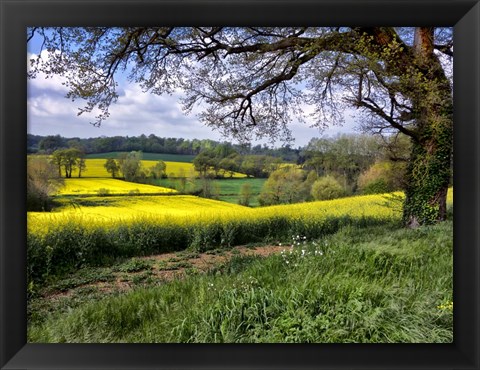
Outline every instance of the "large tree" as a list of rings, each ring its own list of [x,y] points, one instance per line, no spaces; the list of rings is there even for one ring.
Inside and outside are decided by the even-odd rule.
[[[407,28],[376,27],[274,28],[248,27],[236,28],[206,27],[104,28],[82,28],[29,29],[29,39],[36,32],[43,36],[46,49],[51,51],[49,59],[42,63],[35,59],[28,75],[33,78],[39,70],[66,76],[70,98],[84,98],[88,100],[83,112],[91,112],[95,107],[100,110],[96,124],[107,118],[109,105],[118,99],[115,76],[126,69],[132,81],[140,83],[145,90],[157,94],[172,92],[180,88],[185,91],[184,108],[189,112],[196,103],[201,103],[203,110],[199,117],[205,123],[240,140],[247,140],[253,136],[290,139],[288,124],[294,114],[301,114],[302,104],[310,104],[315,108],[311,118],[319,128],[342,119],[339,113],[348,105],[364,113],[362,120],[366,128],[380,134],[401,133],[408,136],[412,142],[404,207],[404,222],[410,227],[446,219],[446,196],[450,175],[453,121],[452,84],[442,60],[453,57],[452,30],[429,27]]]

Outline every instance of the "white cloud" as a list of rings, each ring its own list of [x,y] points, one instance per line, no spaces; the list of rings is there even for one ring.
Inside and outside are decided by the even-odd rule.
[[[161,137],[175,137],[222,140],[226,140],[221,134],[202,124],[196,116],[200,108],[195,108],[193,112],[188,116],[183,113],[179,101],[182,92],[177,91],[171,95],[166,94],[159,96],[148,93],[143,93],[140,85],[121,82],[119,89],[120,96],[117,102],[110,107],[110,117],[102,123],[101,127],[95,127],[88,123],[95,120],[96,113],[77,115],[79,109],[85,105],[85,101],[79,100],[73,102],[65,97],[68,89],[62,84],[66,80],[58,76],[47,77],[43,74],[39,74],[36,79],[28,80],[28,131],[33,134],[48,135],[58,134],[67,137],[124,136],[133,136],[154,134]],[[322,135],[332,135],[336,132],[352,132],[354,124],[347,118],[346,123],[343,128],[338,126],[329,128],[321,132],[316,128],[311,128],[306,124],[294,122],[290,125],[295,139],[293,146],[297,147],[307,144],[312,137],[318,137]],[[310,111],[312,107],[304,106],[305,111]],[[29,59],[35,55],[29,54]]]

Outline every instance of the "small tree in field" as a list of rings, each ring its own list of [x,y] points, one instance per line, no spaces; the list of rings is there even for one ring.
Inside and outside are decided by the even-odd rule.
[[[29,156],[27,160],[27,211],[45,211],[50,209],[50,197],[54,191],[63,185],[63,179],[58,174],[56,166],[45,157],[39,156]]]
[[[106,168],[107,172],[111,174],[112,178],[116,178],[120,171],[120,167],[118,163],[112,158],[108,158],[105,163],[104,166]]]
[[[83,172],[85,172],[87,169],[86,162],[85,158],[81,157],[78,161],[78,177],[80,178]]]
[[[324,176],[315,181],[312,186],[311,194],[315,200],[328,200],[338,198],[345,195],[344,189],[336,179],[331,176]]]
[[[79,149],[75,148],[69,148],[67,149],[60,149],[53,152],[52,157],[52,162],[58,167],[60,175],[61,173],[62,167],[65,172],[65,178],[72,178],[72,172],[79,167],[79,164],[84,155]],[[82,164],[83,168],[79,171],[87,169],[85,163]]]
[[[123,175],[126,181],[135,181],[140,175],[141,167],[141,163],[142,153],[140,152],[132,151],[126,155],[124,159],[122,159],[120,164]]]
[[[249,206],[252,196],[252,191],[251,184],[247,182],[241,185],[240,194],[239,204],[245,206]]]
[[[155,165],[150,168],[150,175],[155,179],[166,178],[166,169],[167,167],[165,162],[161,160],[159,160]]]

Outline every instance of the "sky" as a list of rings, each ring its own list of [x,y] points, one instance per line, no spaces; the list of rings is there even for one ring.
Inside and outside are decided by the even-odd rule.
[[[171,137],[189,139],[208,139],[235,142],[231,137],[224,137],[219,133],[201,123],[195,115],[200,112],[201,106],[197,108],[187,116],[182,112],[179,100],[180,95],[154,95],[150,93],[143,93],[140,87],[134,83],[130,83],[124,78],[119,78],[119,100],[110,107],[110,117],[98,127],[92,126],[95,114],[77,116],[78,109],[85,105],[85,101],[77,100],[73,102],[65,97],[67,89],[62,83],[62,78],[58,76],[51,76],[47,79],[45,75],[39,74],[36,79],[27,80],[27,104],[28,132],[37,135],[59,135],[70,138],[75,137],[84,138],[106,136],[138,136],[142,134],[148,135],[153,134],[159,137]],[[339,133],[348,133],[355,132],[356,123],[348,112],[342,127],[334,126],[320,132],[318,128],[310,128],[308,123],[301,123],[294,121],[290,125],[295,141],[291,143],[292,147],[304,146],[314,137],[333,136]],[[28,53],[28,59],[38,50],[38,46],[35,42],[29,45]],[[260,143],[271,144],[266,141],[252,141],[253,145]],[[282,142],[277,142],[274,146],[281,146]]]

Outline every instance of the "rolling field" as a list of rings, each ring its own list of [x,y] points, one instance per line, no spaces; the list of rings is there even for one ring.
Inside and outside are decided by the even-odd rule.
[[[82,172],[82,178],[111,178],[111,174],[107,172],[104,166],[105,162],[105,159],[90,159],[86,158],[86,171]],[[165,162],[167,175],[174,177],[179,176],[189,176],[192,174],[196,174],[192,163],[180,162]],[[149,168],[154,166],[157,162],[153,160],[142,160],[141,163],[144,168]],[[78,170],[74,170],[72,173],[72,177],[78,177]]]
[[[68,199],[59,202],[64,205],[53,212],[28,212],[29,230],[40,229],[45,229],[47,224],[75,219],[80,227],[85,227],[89,224],[94,228],[93,224],[99,225],[103,222],[123,224],[123,222],[144,219],[161,222],[174,217],[180,217],[176,220],[180,223],[187,217],[194,219],[217,217],[233,211],[237,214],[250,211],[249,208],[229,203],[187,195],[163,196],[128,196],[90,197],[83,199],[75,199],[73,203]],[[40,227],[41,223],[45,227]]]
[[[192,163],[173,161],[165,161],[166,167],[166,174],[170,177],[183,177],[198,176],[198,172],[195,171]],[[100,159],[86,158],[86,170],[82,174],[82,178],[111,178],[111,174],[107,172],[104,166],[106,159]],[[150,168],[156,165],[157,161],[153,160],[142,160],[141,163],[144,168]],[[234,178],[244,178],[246,175],[238,173],[234,173]],[[72,173],[72,177],[78,177],[78,170],[74,170]]]
[[[66,201],[65,206],[55,209],[55,212],[28,212],[29,230],[33,233],[42,222],[51,225],[57,220],[61,223],[65,220],[76,219],[78,226],[93,228],[103,220],[122,223],[128,220],[148,219],[152,222],[164,222],[167,218],[174,222],[183,223],[184,216],[188,216],[192,223],[204,223],[222,221],[240,222],[248,220],[252,221],[271,218],[283,218],[300,221],[304,218],[312,220],[320,220],[330,217],[337,217],[348,216],[361,218],[366,217],[391,218],[395,216],[395,211],[385,205],[386,201],[381,195],[371,195],[287,205],[283,205],[255,208],[251,208],[225,202],[186,195],[178,195],[166,197],[138,196],[132,197],[90,197],[83,205],[79,199],[72,208]],[[157,221],[152,216],[158,217]],[[180,215],[180,219],[175,218]]]
[[[52,212],[28,212],[27,219],[28,342],[129,342],[140,343],[165,342],[282,343],[286,342],[347,343],[451,343],[453,339],[453,230],[451,221],[412,230],[402,228],[400,203],[391,194],[358,196],[331,200],[256,208],[192,196],[178,195],[93,196],[87,184],[118,186],[125,191],[126,183],[139,190],[142,185],[111,179],[81,179],[66,180],[73,196],[56,196],[58,207]],[[258,256],[232,256],[231,260],[207,266],[203,272],[196,268],[210,253],[221,257],[235,246],[259,250]],[[244,180],[219,180],[226,193],[238,191]],[[261,248],[277,248],[277,253],[263,258]],[[447,201],[451,218],[453,202],[453,189],[449,189]],[[181,268],[184,275],[175,275],[172,271]],[[164,261],[156,260],[161,256],[171,256]],[[80,197],[82,191],[90,197]]]
[[[106,194],[157,194],[176,193],[176,191],[172,189],[150,185],[139,184],[111,178],[98,178],[94,179],[86,178],[70,178],[64,180],[65,186],[59,189],[57,195],[92,195],[101,193]]]

